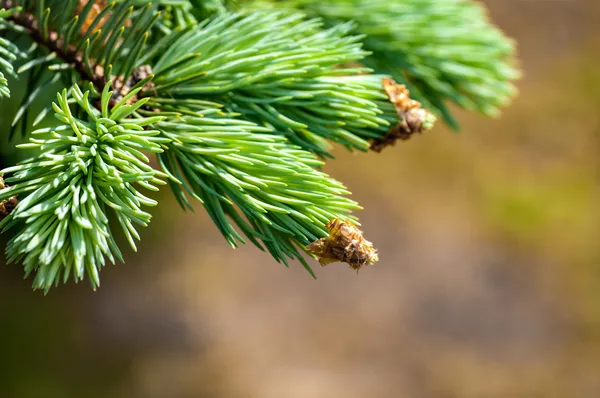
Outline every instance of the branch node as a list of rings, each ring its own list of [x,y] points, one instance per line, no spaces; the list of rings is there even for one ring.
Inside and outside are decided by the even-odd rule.
[[[116,103],[129,93],[132,87],[152,74],[152,69],[150,65],[141,65],[133,71],[130,77],[129,77],[125,83],[122,76],[115,77],[111,77],[113,90],[115,90],[111,98],[111,106]],[[154,82],[150,81],[145,84],[140,92],[146,92],[151,91],[155,92],[155,87]],[[138,95],[133,95],[127,102],[128,105],[136,102],[140,99]]]

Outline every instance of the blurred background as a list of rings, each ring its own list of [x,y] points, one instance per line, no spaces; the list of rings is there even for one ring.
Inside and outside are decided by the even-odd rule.
[[[87,284],[71,284],[52,290],[48,296],[31,291],[31,280],[23,280],[20,266],[0,266],[0,397],[257,398],[518,398],[600,397],[600,66],[600,3],[596,0],[487,0],[492,19],[518,42],[524,77],[519,83],[520,96],[497,121],[462,113],[463,133],[455,134],[442,127],[378,154],[349,154],[338,148],[326,171],[346,183],[365,210],[359,213],[366,238],[376,243],[381,261],[357,274],[341,263],[316,269],[319,280],[312,280],[299,263],[287,270],[251,245],[232,251],[199,206],[196,214],[184,214],[165,190],[151,227],[145,230],[139,253],[128,253],[126,263],[107,267],[101,275],[103,287],[93,293]]]

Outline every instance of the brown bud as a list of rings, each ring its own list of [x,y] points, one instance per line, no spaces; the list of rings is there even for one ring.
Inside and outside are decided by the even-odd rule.
[[[343,222],[338,219],[333,219],[325,225],[329,232],[329,236],[318,240],[307,246],[307,250],[318,257],[320,265],[325,266],[334,262],[344,262],[349,264],[352,269],[359,270],[362,266],[374,264],[378,261],[378,256],[371,242],[365,240],[360,230],[349,220]]]
[[[385,136],[374,140],[371,143],[370,149],[377,152],[381,152],[385,147],[394,145],[397,140],[407,140],[415,133],[420,133],[430,129],[433,125],[435,118],[431,113],[421,107],[421,103],[410,98],[408,89],[403,85],[398,84],[389,78],[384,78],[382,81],[384,89],[395,108],[399,118],[399,123],[391,128]]]
[[[1,202],[0,203],[0,221],[2,221],[7,216],[14,210],[18,203],[16,196],[13,196]],[[0,177],[0,190],[6,188],[6,185],[1,175]]]
[[[15,197],[17,196],[13,196],[1,202],[0,203],[0,221],[1,221],[13,211],[16,207],[18,203],[18,199]]]

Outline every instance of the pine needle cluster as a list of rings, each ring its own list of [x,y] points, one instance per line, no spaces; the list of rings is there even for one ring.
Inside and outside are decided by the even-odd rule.
[[[399,131],[431,129],[436,113],[454,124],[446,106],[448,101],[489,114],[508,101],[516,73],[511,64],[512,44],[488,22],[480,6],[471,1],[421,0],[370,1],[309,1],[249,2],[186,0],[94,0],[0,0],[0,101],[17,101],[16,111],[1,115],[11,120],[6,134],[13,140],[19,127],[26,142],[17,146],[32,155],[0,172],[1,231],[13,231],[5,252],[8,261],[22,262],[26,275],[34,273],[33,286],[46,291],[59,283],[87,279],[96,289],[102,266],[123,259],[115,233],[123,235],[135,251],[140,229],[151,221],[152,193],[167,185],[182,208],[192,210],[200,203],[231,247],[249,241],[285,264],[296,258],[314,276],[306,257],[313,242],[324,242],[339,219],[356,233],[350,243],[336,248],[337,257],[356,268],[362,234],[353,226],[358,220],[350,213],[360,208],[343,185],[320,170],[325,159],[332,158],[332,143],[360,152],[393,144]],[[22,98],[12,98],[13,87],[26,87]],[[479,35],[468,34],[456,26],[479,30]],[[390,86],[406,97],[391,98]],[[408,98],[405,85],[422,105]],[[373,250],[367,258],[378,258]]]

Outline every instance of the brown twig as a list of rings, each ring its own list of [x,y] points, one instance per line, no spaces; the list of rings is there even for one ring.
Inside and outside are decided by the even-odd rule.
[[[26,29],[33,41],[47,48],[49,52],[54,53],[65,62],[73,65],[73,69],[85,80],[90,81],[99,92],[103,90],[107,80],[104,69],[101,65],[95,64],[93,60],[89,60],[90,68],[87,67],[83,59],[83,53],[72,45],[68,45],[65,51],[64,39],[60,38],[56,31],[49,30],[46,38],[42,33],[37,20],[33,14],[26,12],[20,12],[12,15],[9,20],[13,23]],[[122,76],[111,76],[114,93],[109,103],[111,106],[117,103],[122,97],[126,95],[130,88],[140,80],[139,75],[144,74],[144,77],[153,72],[148,65],[143,65],[136,69],[133,74],[125,83]],[[13,0],[0,0],[0,8],[12,8],[15,6]],[[135,96],[128,101],[128,103],[134,103],[139,99]],[[149,82],[147,89],[151,90],[155,87]],[[98,7],[106,6],[103,1]],[[96,9],[96,13],[100,12]]]
[[[84,62],[82,53],[72,46],[70,44],[65,52],[64,47],[64,40],[60,38],[56,31],[49,30],[46,39],[39,28],[38,22],[35,16],[27,12],[20,12],[12,15],[9,19],[11,22],[26,29],[33,41],[45,47],[66,62],[73,65],[75,71],[79,73],[82,78],[93,83],[97,90],[102,91],[106,81],[103,68],[98,65],[91,65],[93,73],[90,74]],[[1,0],[0,6],[4,8],[13,8],[15,3],[11,0]]]

